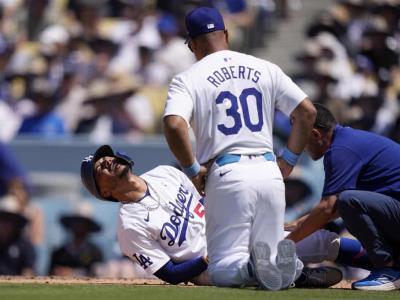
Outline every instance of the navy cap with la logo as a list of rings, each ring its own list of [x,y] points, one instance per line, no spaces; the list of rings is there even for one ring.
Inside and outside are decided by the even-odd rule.
[[[216,31],[225,30],[225,27],[222,15],[220,13],[217,9],[209,7],[200,7],[193,10],[187,14],[185,21],[186,26],[189,38],[194,38],[200,35]]]

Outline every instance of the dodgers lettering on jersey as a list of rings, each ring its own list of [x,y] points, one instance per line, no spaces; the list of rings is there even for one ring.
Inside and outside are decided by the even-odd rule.
[[[191,204],[193,199],[193,194],[186,190],[183,185],[180,185],[178,193],[174,202],[169,202],[174,214],[170,218],[168,222],[164,223],[161,229],[160,236],[162,240],[168,239],[168,245],[173,247],[178,237],[178,244],[180,247],[186,239],[186,234],[189,221],[190,217],[192,220],[195,216],[190,211]]]
[[[136,262],[149,274],[153,274],[171,259],[175,262],[180,262],[207,254],[206,253],[205,224],[203,200],[189,179],[181,172],[175,168],[167,166],[160,166],[140,176],[147,182],[150,195],[145,197],[140,203],[121,204],[118,231],[118,239],[122,252]]]
[[[170,85],[164,112],[164,117],[170,115],[178,115],[185,119],[192,127],[196,140],[196,154],[199,162],[204,163],[222,153],[247,154],[261,154],[273,150],[272,128],[275,108],[289,115],[299,103],[308,96],[277,66],[271,63],[252,56],[228,50],[223,50],[208,55],[196,63],[188,70],[175,76]]]

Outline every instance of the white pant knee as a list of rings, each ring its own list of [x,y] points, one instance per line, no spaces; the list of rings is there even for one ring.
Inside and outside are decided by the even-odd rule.
[[[304,264],[313,263],[319,263],[325,260],[332,261],[336,260],[338,254],[340,243],[339,237],[336,233],[321,229],[315,232],[309,236],[302,240],[296,243],[296,250],[298,257],[302,260]]]

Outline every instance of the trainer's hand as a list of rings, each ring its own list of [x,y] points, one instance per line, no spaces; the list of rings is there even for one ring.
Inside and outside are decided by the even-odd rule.
[[[195,176],[191,178],[191,179],[197,190],[201,196],[205,196],[205,191],[204,193],[206,177],[208,170],[205,166],[202,165],[200,169],[200,172]]]
[[[286,161],[280,157],[277,159],[277,163],[280,170],[282,174],[283,178],[283,179],[287,179],[291,172],[292,172],[293,168],[293,166],[291,165]]]
[[[291,232],[296,228],[298,224],[297,220],[295,221],[289,222],[284,224],[284,230],[287,231]]]

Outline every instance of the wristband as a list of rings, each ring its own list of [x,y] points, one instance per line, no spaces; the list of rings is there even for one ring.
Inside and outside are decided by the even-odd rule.
[[[182,171],[190,178],[196,176],[200,171],[200,165],[196,159],[193,164],[189,167],[182,167]]]
[[[295,166],[298,160],[300,155],[298,155],[294,153],[287,148],[286,147],[283,151],[282,156],[281,156],[286,162],[292,166]]]

